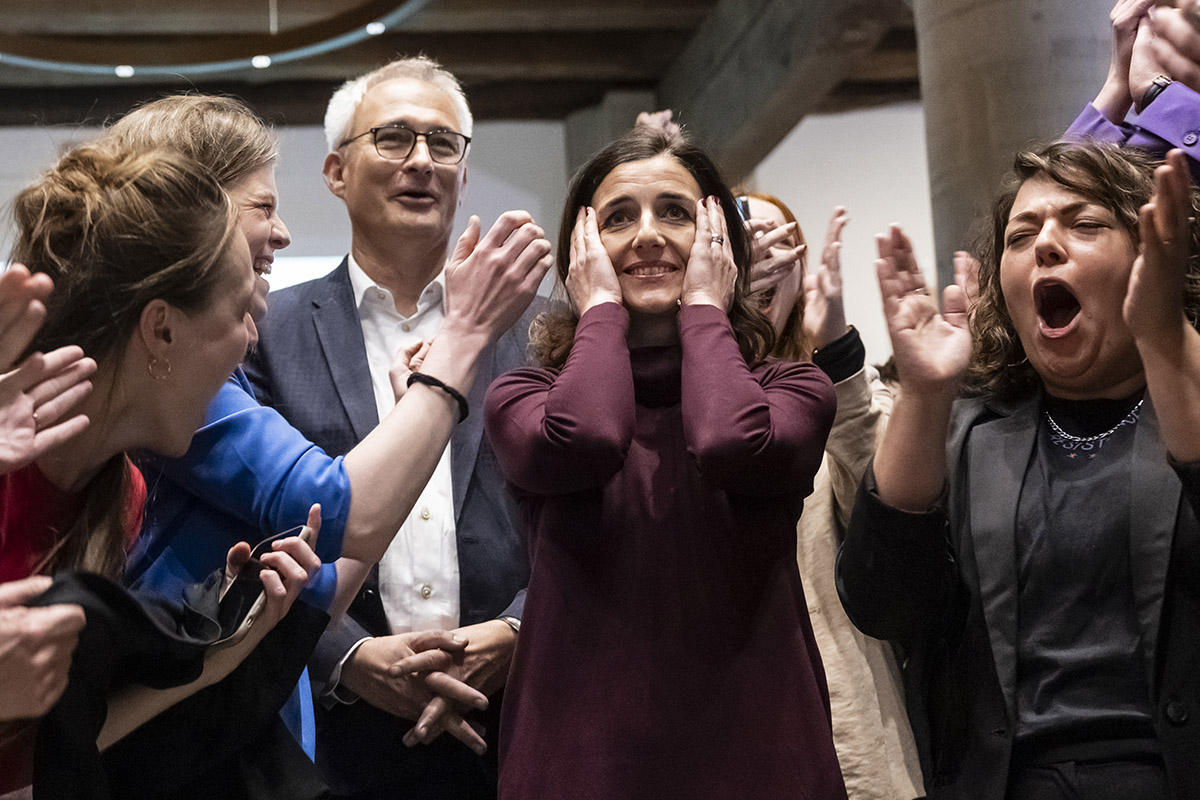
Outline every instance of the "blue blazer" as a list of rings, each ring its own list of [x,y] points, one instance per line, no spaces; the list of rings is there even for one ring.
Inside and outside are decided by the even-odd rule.
[[[327,276],[272,293],[257,349],[244,367],[261,403],[275,408],[297,429],[331,456],[344,455],[379,423],[361,326],[345,259],[341,265]],[[494,377],[527,362],[527,330],[543,303],[538,302],[482,356],[480,370],[468,398],[472,413],[456,427],[451,440],[453,495],[460,576],[460,624],[469,625],[502,616],[521,617],[529,566],[515,505],[483,433],[483,397]],[[472,784],[455,784],[465,773],[492,774],[466,747],[445,736],[428,748],[404,748],[398,739],[412,724],[360,702],[318,711],[318,761],[335,792],[351,792],[374,786],[396,788],[395,781],[445,784],[445,790],[429,796],[478,797]],[[309,665],[316,690],[321,691],[332,669],[358,639],[390,634],[379,595],[377,570],[373,570],[343,620],[329,627]],[[413,761],[429,762],[415,767]]]

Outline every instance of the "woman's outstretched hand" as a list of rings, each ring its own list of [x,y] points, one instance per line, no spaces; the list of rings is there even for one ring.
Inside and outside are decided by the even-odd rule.
[[[600,238],[595,210],[590,207],[581,207],[578,212],[571,240],[569,269],[565,284],[571,302],[580,318],[591,307],[607,302],[622,303],[622,294],[614,267]]]
[[[738,272],[733,257],[726,221],[719,202],[714,196],[698,200],[696,211],[695,239],[685,271],[680,304],[689,305],[709,304],[728,311],[732,303]]]
[[[943,311],[939,313],[936,302],[929,294],[913,253],[911,242],[898,226],[892,226],[889,233],[876,236],[879,255],[876,266],[885,315],[902,388],[914,393],[957,392],[958,385],[968,366],[971,354],[971,340],[967,322],[967,299],[963,287],[956,285],[948,286],[943,293]]]
[[[840,254],[842,246],[841,234],[849,219],[844,206],[836,206],[828,225],[820,262],[817,268],[806,276],[803,283],[805,302],[803,320],[804,331],[812,347],[818,349],[827,346],[845,334],[847,330],[843,299]]]

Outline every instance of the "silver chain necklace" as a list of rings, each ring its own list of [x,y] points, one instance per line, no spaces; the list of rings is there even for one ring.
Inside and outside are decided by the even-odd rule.
[[[1057,435],[1069,441],[1077,443],[1084,443],[1093,442],[1105,439],[1114,433],[1122,426],[1129,422],[1136,422],[1138,412],[1144,402],[1144,397],[1115,425],[1107,431],[1096,435],[1085,437],[1074,436],[1064,431],[1056,422],[1048,411],[1044,409],[1044,413],[1051,428]]]

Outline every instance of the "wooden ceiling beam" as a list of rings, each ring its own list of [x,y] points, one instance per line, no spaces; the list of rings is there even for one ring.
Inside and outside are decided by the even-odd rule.
[[[891,30],[912,17],[900,0],[852,0],[803,3],[792,0],[722,0],[701,26],[692,42],[666,72],[657,92],[664,107],[674,108],[700,142],[716,155],[733,179],[741,178],[760,162],[807,113],[819,107],[829,93],[855,71]]]
[[[694,30],[718,0],[608,0],[601,11],[594,0],[436,0],[402,25],[401,30],[418,33],[505,32],[548,32],[598,30]],[[198,0],[167,2],[160,0],[93,0],[64,14],[48,13],[44,0],[4,0],[4,13],[0,21],[0,34],[27,36],[169,35],[185,31],[197,34],[267,34],[269,18],[266,3],[243,0]],[[281,30],[310,25],[344,14],[363,4],[364,0],[279,0],[278,21]]]

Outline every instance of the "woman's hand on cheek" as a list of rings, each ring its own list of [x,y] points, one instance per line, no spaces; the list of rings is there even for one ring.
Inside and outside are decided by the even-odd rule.
[[[570,299],[579,317],[595,305],[607,302],[622,303],[622,294],[614,267],[600,238],[594,208],[580,207],[571,238],[569,269],[565,284]]]
[[[696,230],[695,239],[684,274],[681,303],[687,305],[709,304],[728,311],[732,303],[736,281],[738,276],[724,215],[718,200],[714,196],[697,201]]]

